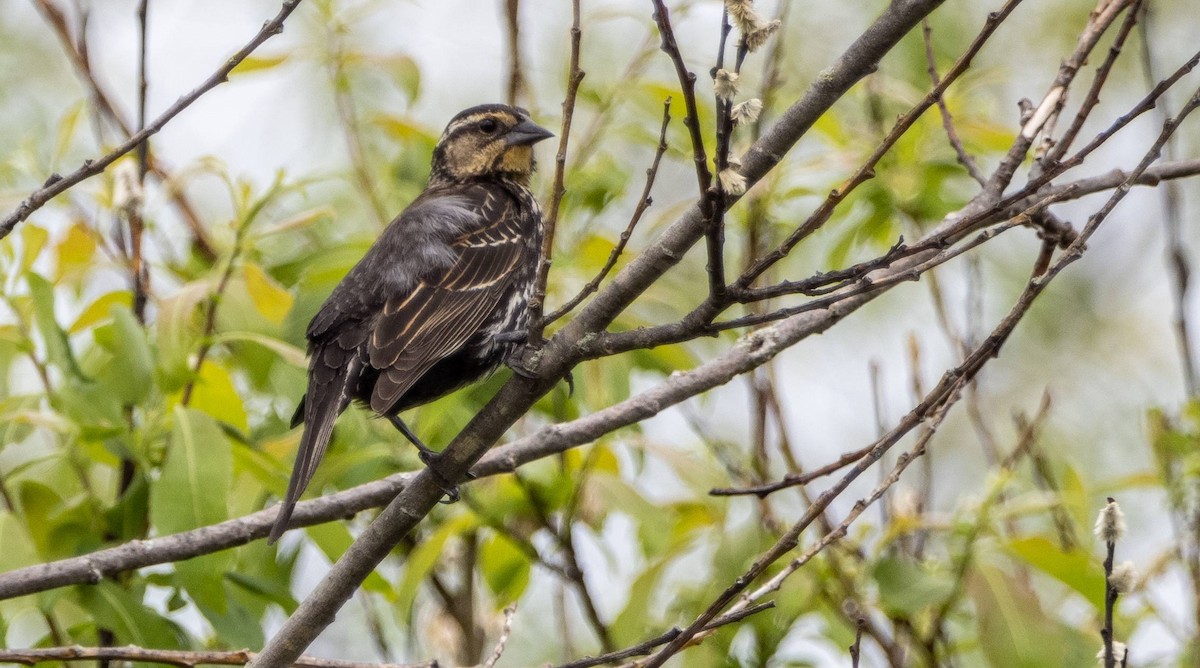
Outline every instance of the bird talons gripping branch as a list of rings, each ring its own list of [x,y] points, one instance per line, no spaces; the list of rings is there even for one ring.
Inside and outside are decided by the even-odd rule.
[[[496,343],[517,343],[522,345],[514,346],[504,358],[504,364],[510,368],[514,373],[528,379],[535,379],[540,377],[537,371],[537,366],[541,359],[542,349],[524,344],[528,339],[528,333],[524,330],[501,332],[493,338]],[[567,371],[563,378],[568,386],[568,397],[573,396],[575,388],[572,371]]]
[[[446,493],[446,498],[441,500],[441,503],[450,504],[457,502],[462,498],[457,486],[441,470],[440,461],[443,455],[425,445],[402,419],[395,415],[388,415],[387,419],[408,441],[418,449],[419,457],[436,477],[442,490]],[[476,479],[475,475],[469,472],[466,474],[468,479]]]

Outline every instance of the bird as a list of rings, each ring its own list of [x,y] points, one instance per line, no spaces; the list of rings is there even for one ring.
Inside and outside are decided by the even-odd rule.
[[[555,135],[534,122],[525,109],[502,104],[483,104],[463,110],[452,118],[434,147],[427,187],[384,230],[362,258],[338,284],[310,322],[306,332],[309,360],[307,388],[292,419],[292,426],[305,425],[288,488],[267,543],[274,543],[287,530],[296,503],[310,482],[330,440],[335,420],[355,400],[387,420],[421,451],[422,459],[436,472],[436,456],[399,417],[399,413],[434,400],[493,373],[521,345],[543,237],[543,218],[529,182],[536,167],[532,146]]]

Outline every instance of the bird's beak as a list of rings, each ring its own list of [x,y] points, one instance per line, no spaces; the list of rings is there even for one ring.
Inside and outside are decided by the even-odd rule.
[[[554,136],[554,134],[538,125],[529,119],[525,119],[508,132],[505,138],[508,145],[513,146],[525,146],[532,145],[543,140]]]

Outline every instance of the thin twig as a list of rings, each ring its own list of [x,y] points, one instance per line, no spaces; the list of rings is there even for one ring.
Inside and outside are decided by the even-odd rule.
[[[557,665],[552,668],[590,668],[614,662],[622,659],[649,654],[655,648],[668,642],[680,633],[680,629],[674,628],[665,633],[639,644],[623,650],[611,652],[594,657],[588,657],[574,661]],[[706,627],[706,631],[716,629],[742,620],[757,613],[773,608],[776,603],[768,601],[715,619]]]
[[[714,160],[717,177],[713,188],[702,194],[701,209],[706,209],[709,215],[708,228],[706,232],[707,270],[709,289],[709,300],[718,303],[725,299],[726,288],[724,254],[725,212],[728,195],[722,177],[725,170],[731,169],[729,162],[730,144],[733,125],[731,94],[722,95],[720,91],[715,91],[714,104],[716,111],[716,134]],[[724,71],[724,61],[727,38],[732,28],[729,19],[728,9],[724,9],[722,15],[719,43],[714,76],[720,76]],[[734,67],[734,76],[738,76],[738,67]],[[741,57],[736,64],[741,65]]]
[[[1115,555],[1115,540],[1106,540],[1106,557],[1103,563],[1105,579],[1104,610],[1104,624],[1100,632],[1103,644],[1103,661],[1105,668],[1116,668],[1116,658],[1114,654],[1113,619],[1115,606],[1119,593],[1112,583],[1111,575],[1113,571]],[[1113,497],[1108,497],[1107,502],[1111,508],[1117,503]]]
[[[1064,155],[1078,135],[1087,119],[1098,103],[1101,91],[1105,84],[1111,71],[1122,51],[1122,47],[1130,34],[1134,25],[1138,21],[1142,0],[1135,0],[1133,5],[1122,24],[1102,63],[1097,69],[1091,85],[1070,126],[1049,152],[1043,157],[1043,161],[1056,161]],[[1150,83],[1154,81],[1151,76]]]
[[[585,74],[580,67],[580,57],[582,32],[580,20],[581,16],[580,0],[572,0],[572,23],[570,31],[571,51],[567,88],[562,106],[563,114],[561,134],[556,158],[553,190],[544,224],[544,229],[535,283],[529,303],[529,332],[527,343],[532,346],[540,346],[543,342],[544,329],[546,321],[542,318],[550,268],[553,260],[553,247],[556,227],[565,190],[565,178],[567,153],[578,91]]]
[[[709,192],[712,182],[712,175],[709,169],[695,96],[696,75],[688,70],[675,37],[668,10],[663,0],[653,0],[654,10],[653,17],[660,33],[661,49],[668,55],[674,66],[679,83],[686,113],[683,122],[689,133],[692,149],[702,213],[707,219],[712,213],[707,207],[709,203]]]
[[[505,0],[504,19],[505,33],[507,41],[509,60],[506,100],[509,105],[514,106],[518,105],[518,98],[525,93],[526,84],[521,59],[519,14],[520,16],[520,0]]]
[[[636,226],[649,206],[653,203],[651,193],[661,160],[668,147],[666,140],[666,133],[670,119],[670,109],[671,97],[664,100],[663,117],[659,134],[659,140],[651,165],[646,171],[646,181],[641,195],[628,223],[599,273],[572,298],[560,308],[545,317],[545,324],[550,324],[571,312],[577,306],[589,295],[595,292],[616,264],[627,245]]]
[[[201,665],[244,665],[258,655],[246,649],[227,651],[194,651],[147,649],[134,646],[116,647],[96,647],[68,646],[61,647],[30,649],[0,649],[0,662],[30,665],[51,661],[66,662],[96,660],[134,661],[178,666],[182,668],[190,668]],[[293,665],[299,668],[437,668],[437,661],[412,664],[362,662],[302,656]]]
[[[131,262],[130,266],[133,291],[133,312],[139,323],[145,325],[145,311],[150,278],[148,270],[144,265],[143,250],[144,222],[141,203],[142,198],[138,197],[127,209],[130,231]],[[148,81],[147,76],[147,46],[148,0],[140,0],[137,11],[139,27],[139,56],[138,111],[137,117],[138,131],[144,130],[146,121]],[[139,193],[143,191],[149,163],[149,150],[150,140],[148,139],[137,146],[138,175],[137,180]]]
[[[983,189],[987,196],[985,201],[998,199],[1010,183],[1037,136],[1054,124],[1065,103],[1069,89],[1079,69],[1083,66],[1094,47],[1116,18],[1133,0],[1099,0],[1097,8],[1089,14],[1087,24],[1077,40],[1076,48],[1069,57],[1062,61],[1056,78],[1040,102],[1023,121],[1020,132],[996,170],[992,174]]]
[[[483,665],[483,668],[494,668],[496,664],[502,656],[511,633],[513,620],[516,610],[516,604],[508,605],[504,610],[504,623],[499,637],[491,655]]]
[[[943,128],[960,164],[964,167],[970,176],[981,185],[986,184],[986,178],[978,167],[974,159],[967,151],[960,138],[954,125],[952,116],[948,108],[943,95],[939,95],[936,102],[942,121]],[[922,23],[922,28],[929,76],[934,86],[938,86],[940,82],[932,40],[932,30],[930,22],[927,17]]]
[[[568,518],[564,515],[562,528],[557,528],[552,520],[545,504],[535,488],[515,471],[514,477],[534,510],[540,524],[554,539],[559,546],[565,559],[565,567],[558,571],[562,575],[572,584],[580,598],[587,618],[604,650],[611,651],[615,649],[610,630],[601,617],[593,596],[588,587],[578,559],[570,524]]]
[[[873,445],[869,445],[854,451],[844,454],[831,463],[815,469],[811,469],[802,473],[790,474],[779,481],[751,487],[739,488],[715,488],[710,490],[709,494],[715,496],[727,496],[752,495],[763,497],[781,489],[796,486],[802,486],[812,481],[836,472],[858,461],[870,453]]]
[[[362,125],[355,98],[350,74],[346,71],[350,60],[346,50],[346,38],[338,17],[329,15],[322,17],[326,26],[326,41],[331,52],[328,57],[327,69],[341,132],[346,145],[354,184],[367,201],[371,213],[379,226],[386,225],[390,218],[389,213],[372,179],[368,153],[362,139]],[[325,11],[332,15],[332,7],[327,7]]]
[[[852,668],[858,668],[860,664],[861,652],[861,643],[864,625],[866,621],[864,617],[858,617],[855,622],[855,638],[853,644],[849,647],[849,651],[852,661]]]

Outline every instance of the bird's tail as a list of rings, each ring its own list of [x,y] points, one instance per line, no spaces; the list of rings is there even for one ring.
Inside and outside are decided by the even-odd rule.
[[[310,383],[309,391],[303,400],[303,420],[305,427],[285,497],[268,539],[268,544],[273,544],[287,530],[295,505],[310,482],[327,448],[336,419],[349,403],[349,385],[358,365],[353,363],[342,366],[332,382],[316,386]]]

